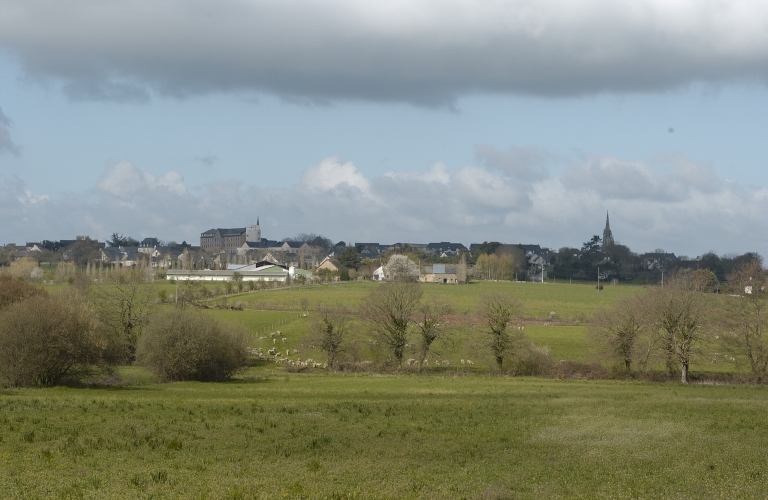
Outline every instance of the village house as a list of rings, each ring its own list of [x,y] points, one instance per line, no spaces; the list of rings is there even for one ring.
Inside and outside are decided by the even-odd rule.
[[[433,264],[435,265],[423,267],[419,277],[419,281],[425,283],[452,283],[456,284],[459,283],[457,272],[457,266],[453,265],[437,264]]]

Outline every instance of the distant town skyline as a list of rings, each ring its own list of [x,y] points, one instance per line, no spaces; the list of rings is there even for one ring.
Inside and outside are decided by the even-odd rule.
[[[0,243],[89,236],[103,240],[114,232],[188,242],[209,228],[249,226],[259,214],[264,234],[273,239],[313,232],[335,240],[501,242],[539,243],[554,249],[581,244],[602,231],[607,209],[616,241],[640,253],[660,248],[691,256],[707,252],[768,254],[768,77],[768,8],[759,3],[553,1],[486,2],[457,0],[448,7],[428,0],[373,5],[345,0],[336,2],[300,1],[300,9],[258,0],[189,3],[176,0],[104,3],[93,0],[21,2],[0,0]]]

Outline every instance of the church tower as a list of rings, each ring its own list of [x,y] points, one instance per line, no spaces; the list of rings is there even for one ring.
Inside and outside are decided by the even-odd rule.
[[[250,227],[246,229],[246,242],[251,243],[261,243],[261,232],[259,222],[259,218],[257,215],[257,221],[255,225],[251,225]]]
[[[604,253],[609,247],[614,246],[614,239],[610,228],[608,212],[606,214],[606,224],[605,228],[603,232],[602,245],[602,249]]]

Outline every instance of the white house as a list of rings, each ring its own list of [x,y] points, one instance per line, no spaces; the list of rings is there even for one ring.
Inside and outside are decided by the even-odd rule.
[[[386,279],[386,267],[382,265],[373,272],[373,279],[375,280],[382,281]]]

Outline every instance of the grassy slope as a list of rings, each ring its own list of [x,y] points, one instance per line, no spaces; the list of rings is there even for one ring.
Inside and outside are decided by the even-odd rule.
[[[543,284],[503,282],[474,282],[467,285],[451,285],[429,284],[422,285],[425,299],[440,298],[453,306],[457,314],[466,315],[473,314],[478,301],[483,295],[493,292],[509,293],[521,299],[525,305],[525,316],[534,319],[549,319],[551,312],[555,312],[557,318],[568,320],[585,320],[600,306],[610,304],[620,297],[636,294],[643,287],[627,285],[606,286],[599,294],[594,285],[549,283]],[[354,308],[364,301],[368,292],[380,284],[368,282],[366,283],[350,283],[296,287],[285,290],[271,290],[243,294],[227,299],[230,304],[240,301],[250,308],[257,309],[301,310],[304,299],[310,310],[326,306],[336,307],[343,306]]]
[[[768,400],[765,387],[682,386],[620,382],[584,382],[486,377],[420,376],[376,376],[281,374],[262,368],[245,373],[245,379],[225,384],[177,383],[162,386],[146,383],[147,375],[135,368],[123,374],[145,383],[121,389],[45,389],[0,392],[0,490],[3,498],[422,498],[659,497],[742,498],[766,496],[768,472]]]
[[[423,285],[424,300],[440,299],[452,304],[455,313],[465,321],[471,321],[478,301],[485,294],[492,292],[508,293],[520,298],[524,305],[524,314],[529,323],[525,328],[527,338],[539,346],[548,346],[554,360],[592,361],[595,357],[592,347],[587,339],[588,323],[582,323],[600,307],[608,307],[618,299],[638,293],[644,288],[637,286],[606,286],[599,294],[594,285],[578,284],[543,284],[500,282],[477,282],[464,286],[431,284]],[[322,353],[308,348],[309,321],[319,308],[326,306],[355,308],[365,300],[368,292],[380,284],[372,283],[346,283],[257,292],[226,298],[228,304],[242,302],[248,311],[212,310],[209,314],[243,324],[250,333],[250,345],[266,350],[276,345],[278,349],[300,350],[291,357],[326,359]],[[461,359],[472,359],[481,370],[494,364],[486,345],[486,341],[478,326],[463,325],[453,337],[454,343],[448,346],[436,345],[431,359],[449,360],[454,366],[459,365]],[[364,324],[352,322],[351,337],[360,347],[360,355],[365,359],[372,359],[385,354],[371,351]],[[719,359],[713,364],[710,358],[694,357],[693,371],[726,372],[738,371],[734,365]],[[278,329],[286,336],[287,342],[274,344],[267,334]],[[303,317],[302,306],[305,302],[309,309],[309,318]],[[741,371],[749,369],[744,359],[739,358]],[[415,356],[415,350],[410,350],[405,357]],[[555,321],[550,321],[550,312],[555,312]],[[664,366],[660,364],[654,368],[662,370]],[[221,303],[222,298],[209,303]]]

